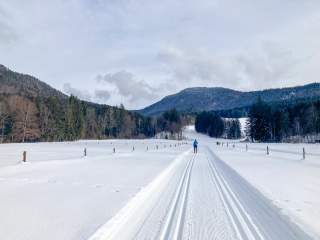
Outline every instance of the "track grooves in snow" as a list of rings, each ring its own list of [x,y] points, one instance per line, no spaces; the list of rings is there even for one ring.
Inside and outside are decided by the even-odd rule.
[[[192,168],[194,163],[195,154],[189,161],[185,170],[182,176],[175,196],[173,200],[163,228],[160,238],[160,240],[173,239],[173,240],[180,239],[184,222],[185,214],[186,207],[189,189]]]
[[[222,199],[225,203],[225,208],[236,231],[239,239],[293,240],[307,240],[312,238],[280,212],[280,209],[276,208],[271,202],[236,172],[216,156],[211,149],[207,148],[209,164],[214,176],[215,181],[219,187],[222,197]]]
[[[213,239],[262,240],[307,240],[312,239],[279,211],[271,202],[235,171],[217,157],[209,147],[203,146],[198,154],[190,154],[190,150],[181,155],[164,171],[144,189],[139,192],[121,211],[93,235],[89,240],[122,239],[158,239],[162,240],[207,239]]]
[[[139,227],[142,227],[146,221],[157,204],[158,201],[161,197],[162,192],[164,192],[169,183],[169,182],[172,177],[186,160],[187,155],[190,153],[190,149],[177,157],[174,162],[167,167],[160,175],[147,186],[143,189],[132,199],[111,219],[105,224],[96,231],[89,239],[90,240],[132,239],[139,231]],[[186,171],[190,165],[190,159],[186,168]]]
[[[225,211],[226,211],[235,230],[239,239],[247,239],[251,240],[258,239],[264,240],[261,234],[253,222],[250,217],[236,197],[230,188],[225,179],[221,176],[216,167],[212,159],[213,158],[208,157],[208,163],[212,174],[212,178],[218,188],[221,199],[225,207]]]

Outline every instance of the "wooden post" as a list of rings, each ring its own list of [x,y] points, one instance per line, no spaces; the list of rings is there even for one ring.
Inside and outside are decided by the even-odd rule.
[[[156,149],[158,150],[158,145],[156,145]]]
[[[26,151],[23,151],[23,162],[26,162],[27,158],[26,160],[26,153],[27,155]]]
[[[303,160],[305,160],[305,154],[306,156],[305,148],[303,146]]]
[[[84,148],[84,157],[88,156],[87,155],[87,150],[88,149]]]
[[[269,147],[267,145],[267,155],[269,155]]]
[[[148,150],[148,145],[147,147],[147,152]]]
[[[228,141],[227,143],[227,148],[228,146]]]
[[[133,145],[132,151],[135,151],[135,147]]]
[[[116,150],[114,149],[116,148],[113,148],[113,152],[114,154]]]

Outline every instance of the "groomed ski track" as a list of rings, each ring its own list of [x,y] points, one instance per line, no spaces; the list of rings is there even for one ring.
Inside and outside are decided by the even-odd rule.
[[[144,189],[139,192],[120,212],[104,225],[92,236],[89,240],[124,239],[171,239],[175,240],[182,239],[217,239],[221,240],[228,239],[250,240],[254,239],[261,240],[306,240],[312,238],[286,217],[264,196],[236,172],[214,154],[213,150],[203,145],[198,154],[193,154],[190,150],[180,155],[172,164]]]

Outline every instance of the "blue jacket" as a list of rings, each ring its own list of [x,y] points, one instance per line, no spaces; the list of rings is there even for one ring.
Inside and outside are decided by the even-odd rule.
[[[197,147],[198,143],[197,140],[194,140],[193,145],[195,147]]]

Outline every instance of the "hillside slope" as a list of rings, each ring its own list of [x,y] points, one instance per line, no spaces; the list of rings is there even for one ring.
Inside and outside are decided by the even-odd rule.
[[[320,83],[313,83],[307,85],[287,88],[275,89],[270,89],[258,91],[243,92],[225,88],[207,88],[205,87],[189,88],[175,94],[167,96],[158,102],[138,111],[140,113],[144,115],[151,116],[158,115],[167,110],[173,108],[183,112],[195,112],[206,111],[225,110],[244,107],[252,105],[256,101],[259,96],[266,102],[273,102],[293,100],[304,98],[316,97],[320,97]]]
[[[82,101],[72,96],[70,97],[51,87],[47,84],[31,76],[12,71],[4,66],[0,65],[0,142],[50,141],[55,141],[74,140],[84,138],[118,138],[143,137],[152,134],[149,120],[135,113],[129,112],[124,109]]]

